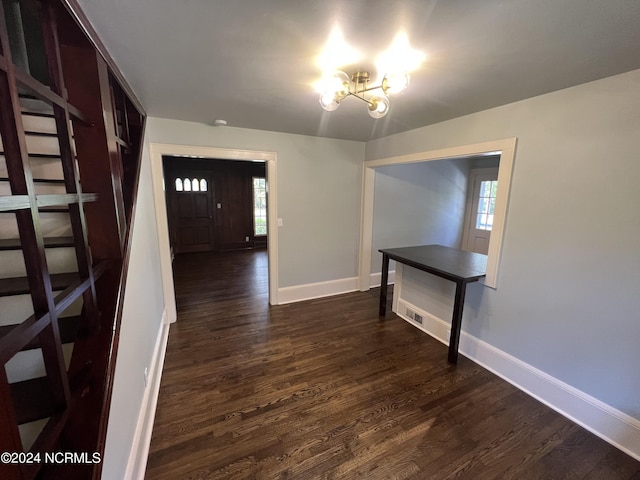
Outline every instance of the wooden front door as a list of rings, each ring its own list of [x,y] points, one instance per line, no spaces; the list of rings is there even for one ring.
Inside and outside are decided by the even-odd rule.
[[[212,189],[213,185],[208,175],[203,175],[192,172],[182,172],[172,176],[171,192],[172,190],[171,213],[173,228],[173,242],[176,253],[204,251],[210,251],[215,249],[213,231],[213,200]]]

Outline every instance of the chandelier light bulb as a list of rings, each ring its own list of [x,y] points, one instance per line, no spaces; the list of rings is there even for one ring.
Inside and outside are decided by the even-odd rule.
[[[344,98],[349,92],[350,81],[348,76],[345,72],[339,71],[335,71],[323,77],[323,79],[319,82],[318,89],[321,94],[334,95],[339,98]]]
[[[408,73],[404,72],[395,72],[393,73],[387,73],[384,77],[382,81],[382,88],[385,94],[390,95],[399,95],[403,93],[408,87],[410,78]]]
[[[368,113],[372,118],[377,119],[384,117],[388,113],[390,105],[389,100],[386,96],[378,95],[369,98],[369,106]]]
[[[323,109],[330,112],[336,110],[339,106],[339,102],[336,97],[335,93],[326,92],[320,95],[319,102]]]
[[[344,98],[349,93],[350,83],[350,79],[347,73],[343,71],[336,71],[333,75],[333,81],[334,91],[338,97]]]

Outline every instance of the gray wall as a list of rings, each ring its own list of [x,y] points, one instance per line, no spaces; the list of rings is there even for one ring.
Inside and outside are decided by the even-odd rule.
[[[149,142],[277,152],[278,216],[284,220],[278,232],[279,288],[357,276],[359,239],[362,163],[364,143],[229,127],[218,128],[196,123],[155,118],[149,118]]]
[[[378,249],[436,243],[457,248],[461,246],[470,159],[451,159],[404,165],[381,167],[376,169],[374,192],[374,209],[371,272],[381,272],[381,256]]]
[[[497,290],[474,285],[467,297],[472,306],[463,322],[463,329],[486,342],[636,418],[640,418],[640,375],[636,372],[640,358],[640,187],[640,70],[627,73],[397,135],[369,142],[366,147],[367,160],[513,137],[518,139]]]

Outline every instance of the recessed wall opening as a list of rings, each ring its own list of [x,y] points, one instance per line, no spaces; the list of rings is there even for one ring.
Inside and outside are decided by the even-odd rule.
[[[491,207],[491,234],[487,241],[487,275],[483,282],[486,286],[497,288],[498,271],[516,142],[516,138],[419,153],[365,162],[363,176],[363,210],[361,230],[360,269],[360,291],[379,284],[380,263],[378,249],[432,243],[472,250],[468,245],[462,245],[465,239],[464,224],[472,214],[466,204],[474,199],[468,194],[469,180],[473,171],[498,166],[497,191]],[[386,194],[397,204],[384,203]],[[398,205],[402,205],[402,211],[398,211]]]

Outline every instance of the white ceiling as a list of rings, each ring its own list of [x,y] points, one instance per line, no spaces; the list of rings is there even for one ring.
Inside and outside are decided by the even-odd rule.
[[[230,126],[365,141],[434,123],[623,72],[640,68],[640,0],[631,0],[185,0],[77,0],[150,115],[210,124],[215,119],[226,119]],[[412,46],[425,52],[429,56],[420,69],[412,74],[409,90],[401,97],[393,98],[389,115],[377,121],[367,116],[366,105],[353,98],[347,98],[336,112],[323,112],[312,84],[322,75],[314,61],[336,23],[349,43],[373,58],[390,44],[398,29],[406,30]],[[372,64],[363,61],[344,70],[373,69]]]

